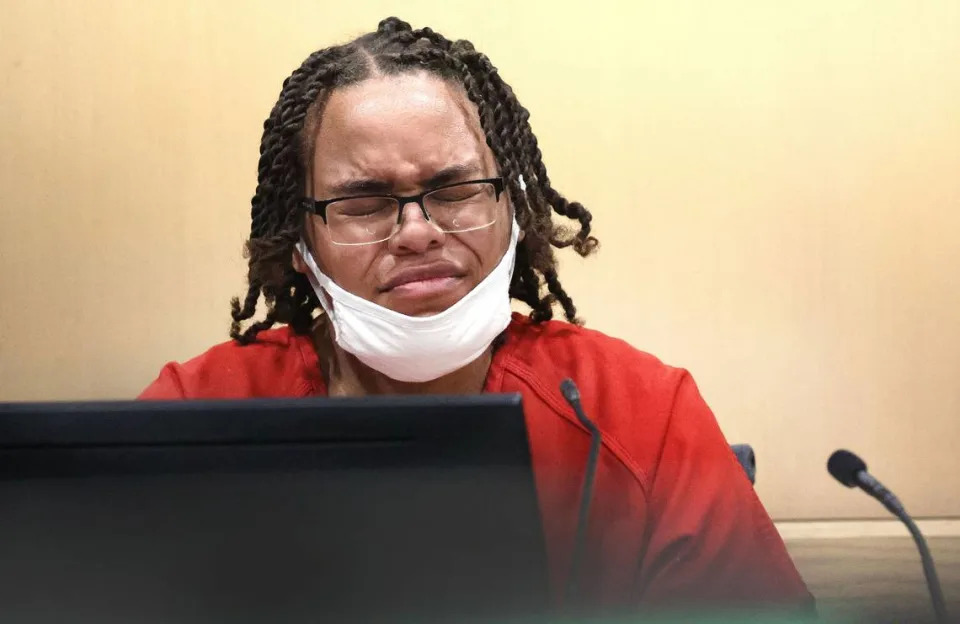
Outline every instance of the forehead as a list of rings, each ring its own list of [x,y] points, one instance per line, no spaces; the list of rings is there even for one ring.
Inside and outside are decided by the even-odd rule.
[[[318,190],[334,187],[357,179],[374,180],[394,185],[411,185],[445,168],[455,165],[477,165],[478,170],[493,160],[485,143],[476,110],[460,88],[430,74],[421,72],[371,78],[360,83],[335,90],[328,99],[316,133],[313,169],[314,185]]]

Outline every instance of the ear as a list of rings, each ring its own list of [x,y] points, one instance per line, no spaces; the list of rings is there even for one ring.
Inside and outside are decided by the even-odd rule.
[[[510,214],[511,222],[515,221],[519,224],[517,220],[516,208],[515,207],[508,197],[508,205],[510,210]],[[523,241],[526,234],[525,230],[521,226],[518,236],[518,242]],[[510,234],[508,232],[508,240]],[[522,175],[521,178],[522,181]]]
[[[295,246],[292,252],[292,265],[295,271],[309,276],[310,274],[307,266],[299,250]]]

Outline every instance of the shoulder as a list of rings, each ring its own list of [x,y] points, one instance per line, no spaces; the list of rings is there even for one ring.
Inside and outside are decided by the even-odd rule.
[[[536,324],[516,314],[510,327],[509,340],[513,343],[509,352],[515,368],[527,367],[546,385],[559,387],[562,380],[569,377],[576,383],[584,400],[629,396],[634,400],[657,403],[663,400],[671,401],[681,381],[689,374],[683,369],[667,365],[655,356],[637,349],[622,339],[615,338],[598,331],[560,321],[552,321]]]
[[[625,463],[641,473],[649,474],[656,464],[675,411],[684,409],[682,399],[691,389],[696,394],[695,385],[686,370],[665,364],[655,356],[637,349],[625,341],[594,330],[560,321],[552,321],[536,324],[517,314],[510,327],[507,352],[504,362],[505,375],[513,375],[528,394],[534,393],[559,416],[574,422],[575,416],[559,391],[560,383],[568,377],[578,386],[585,415],[598,424],[606,444]],[[694,420],[713,415],[697,411]]]
[[[182,363],[170,363],[165,366],[156,380],[141,394],[139,398],[242,398],[280,396],[305,396],[313,393],[316,381],[310,362],[316,363],[316,356],[308,337],[296,334],[287,326],[260,332],[255,342],[245,345],[232,340],[214,346],[200,355]]]

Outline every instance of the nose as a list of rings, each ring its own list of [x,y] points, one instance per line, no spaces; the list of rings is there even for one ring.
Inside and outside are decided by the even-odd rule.
[[[401,208],[400,227],[388,241],[388,247],[391,252],[397,255],[410,254],[422,254],[431,249],[442,246],[445,238],[445,233],[438,228],[432,221],[428,221],[421,206],[414,202],[409,202]]]

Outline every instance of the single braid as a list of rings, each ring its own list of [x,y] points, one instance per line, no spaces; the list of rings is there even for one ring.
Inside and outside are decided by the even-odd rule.
[[[537,323],[553,319],[553,304],[559,304],[567,320],[578,324],[575,305],[559,281],[554,250],[571,246],[582,256],[592,253],[598,244],[591,232],[592,215],[581,203],[569,201],[552,187],[528,114],[492,63],[467,40],[451,41],[428,27],[415,30],[408,23],[393,17],[381,21],[376,32],[368,33],[347,44],[313,52],[284,82],[277,102],[264,123],[257,170],[258,182],[251,204],[251,234],[246,247],[248,262],[248,288],[241,305],[239,298],[232,299],[230,336],[244,345],[255,340],[259,332],[284,322],[298,333],[308,333],[320,304],[308,280],[290,265],[294,246],[303,234],[304,215],[300,200],[307,194],[306,181],[314,150],[315,127],[330,91],[381,74],[426,71],[460,85],[469,100],[476,106],[486,144],[492,150],[524,238],[518,243],[510,295],[531,307],[530,318]],[[262,296],[267,311],[263,319],[243,329],[242,322],[252,319]],[[578,222],[579,229],[573,233],[553,221],[553,214]],[[520,186],[521,175],[526,188]]]

